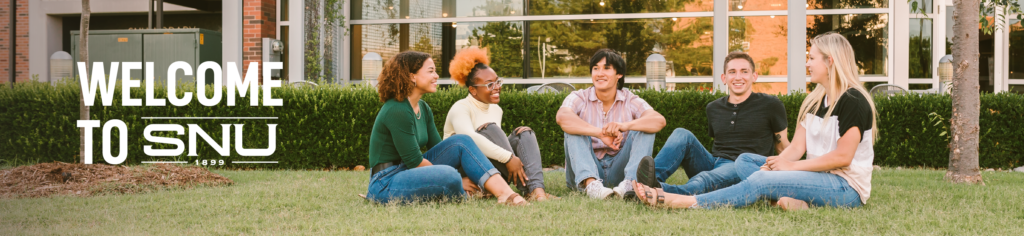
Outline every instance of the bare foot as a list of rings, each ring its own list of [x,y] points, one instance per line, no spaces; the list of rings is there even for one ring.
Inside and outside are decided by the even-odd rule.
[[[788,211],[805,210],[809,208],[809,206],[807,202],[788,197],[781,197],[775,204],[784,210]]]
[[[526,201],[526,199],[513,192],[510,191],[510,193],[503,195],[498,197],[498,203],[501,204],[512,206],[527,206],[531,204]],[[514,198],[510,199],[509,198],[510,196],[514,196]],[[510,201],[512,202],[507,202]]]
[[[543,188],[535,188],[528,197],[527,201],[534,201],[541,202],[549,200],[557,200],[562,198],[546,193]]]
[[[696,205],[696,198],[693,196],[681,195],[663,192],[662,188],[653,188],[637,182],[633,180],[634,191],[640,201],[647,205],[656,207],[679,208],[690,208]],[[662,195],[663,199],[659,202],[657,194]]]

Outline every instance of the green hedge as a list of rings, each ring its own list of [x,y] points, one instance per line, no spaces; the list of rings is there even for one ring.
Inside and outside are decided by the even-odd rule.
[[[283,107],[249,107],[247,97],[236,101],[240,106],[228,107],[225,101],[214,107],[205,107],[195,99],[185,107],[120,107],[120,89],[115,92],[114,107],[93,106],[91,118],[105,122],[111,119],[121,119],[128,125],[128,163],[133,164],[153,160],[178,160],[191,162],[197,159],[237,160],[254,161],[259,160],[280,161],[278,165],[230,165],[241,168],[250,167],[296,169],[311,169],[363,165],[367,164],[368,136],[380,105],[375,90],[369,87],[328,85],[313,89],[286,87],[274,90],[274,97],[284,99]],[[17,83],[14,89],[4,86],[0,89],[0,164],[15,165],[54,161],[77,162],[78,84]],[[948,163],[948,120],[950,116],[950,97],[941,95],[908,95],[875,98],[878,111],[879,137],[875,146],[875,164],[889,166],[916,166],[945,167]],[[231,156],[221,157],[203,140],[197,141],[198,157],[188,157],[188,134],[177,136],[186,146],[186,152],[180,157],[149,157],[143,153],[143,145],[154,145],[143,138],[143,130],[148,124],[196,124],[216,139],[220,138],[221,124],[244,124],[244,146],[248,148],[267,148],[267,123],[278,123],[276,152],[270,157],[242,157],[234,152],[234,137],[231,137]],[[1024,120],[1024,95],[1004,93],[1000,94],[983,94],[981,98],[981,166],[987,168],[1009,168],[1022,165],[1024,151],[1024,129],[1018,128]],[[503,129],[510,130],[518,126],[530,126],[537,132],[545,165],[563,164],[562,133],[554,121],[555,113],[567,93],[528,94],[523,91],[503,91],[501,105],[505,112]],[[667,118],[667,127],[656,135],[655,154],[676,127],[686,128],[694,132],[699,140],[710,149],[712,139],[708,137],[704,109],[707,103],[726,94],[695,91],[663,92],[643,90],[636,92]],[[467,96],[465,88],[450,88],[423,97],[432,106],[438,128],[442,127],[447,111],[453,103]],[[276,120],[143,120],[142,117],[187,117],[215,116],[280,117]],[[789,114],[790,138],[794,129],[797,110],[805,94],[780,96]],[[94,163],[103,163],[100,146],[101,128],[95,128],[94,133]],[[144,91],[140,88],[131,91],[134,98],[143,98]],[[166,90],[156,89],[156,98],[166,97]],[[184,86],[177,92],[190,91],[195,87]],[[175,136],[167,132],[157,132],[158,136]],[[116,131],[112,148],[117,152]],[[159,144],[155,148],[169,148],[169,145]]]

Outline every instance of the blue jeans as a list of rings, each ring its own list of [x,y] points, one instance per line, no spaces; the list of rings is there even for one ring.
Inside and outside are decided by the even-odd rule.
[[[712,156],[689,130],[677,128],[672,133],[663,147],[655,158],[656,175],[665,192],[677,194],[690,195],[702,194],[730,186],[740,182],[736,174],[733,160]],[[664,183],[681,165],[689,178],[687,183],[683,185],[670,185]]]
[[[462,177],[457,169],[461,168],[478,186],[484,186],[485,181],[499,173],[468,135],[453,135],[438,144],[423,154],[423,158],[431,162],[432,166],[409,169],[403,164],[389,167],[371,176],[367,194],[367,199],[383,204],[394,201],[401,202],[407,202],[421,200],[432,200],[446,198],[459,200],[465,193],[462,184]]]
[[[761,199],[777,200],[782,197],[788,197],[804,201],[813,206],[851,207],[858,207],[862,205],[859,194],[840,176],[824,172],[796,171],[760,171],[759,167],[766,162],[766,157],[756,154],[746,153],[739,156],[736,165],[736,171],[744,180],[733,186],[705,194],[695,196],[699,207],[707,207],[726,206],[741,207],[749,205]]]
[[[653,151],[653,146],[655,134],[650,134],[638,131],[629,131],[626,137],[622,142],[619,152],[614,156],[606,156],[599,161],[593,149],[590,136],[565,134],[564,140],[566,177],[567,185],[570,189],[582,191],[586,186],[579,186],[585,179],[592,178],[603,181],[605,187],[613,187],[625,180],[635,180],[637,168],[641,159],[646,156],[650,156]]]

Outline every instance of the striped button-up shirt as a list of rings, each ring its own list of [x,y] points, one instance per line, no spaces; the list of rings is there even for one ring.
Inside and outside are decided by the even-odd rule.
[[[579,90],[573,92],[565,98],[561,107],[569,108],[582,119],[589,124],[598,128],[603,128],[607,123],[612,122],[625,123],[640,118],[642,113],[653,108],[646,101],[626,89],[617,90],[614,102],[609,110],[605,113],[603,102],[598,99],[595,88],[591,87],[587,89]],[[606,145],[599,139],[595,137],[591,137],[592,141],[592,146],[598,159],[603,159],[605,155],[615,156],[618,152]],[[624,131],[621,135],[625,135]]]

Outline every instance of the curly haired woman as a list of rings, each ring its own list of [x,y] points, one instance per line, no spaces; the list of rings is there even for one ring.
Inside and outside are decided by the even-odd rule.
[[[463,135],[469,136],[505,179],[512,181],[520,191],[526,195],[529,201],[542,201],[559,198],[545,192],[541,161],[541,156],[535,133],[529,127],[523,126],[515,128],[511,134],[507,136],[501,128],[503,111],[499,105],[502,80],[490,66],[486,52],[476,47],[472,47],[458,52],[451,63],[449,70],[453,80],[468,88],[469,95],[453,104],[445,121],[443,137],[448,138]],[[462,180],[468,193],[477,190],[467,177]]]
[[[366,199],[381,203],[418,201],[448,198],[457,200],[466,194],[458,168],[463,170],[472,181],[498,197],[498,203],[515,206],[530,205],[523,197],[513,191],[468,135],[454,135],[442,141],[433,122],[433,114],[428,104],[420,99],[424,94],[436,92],[438,75],[435,71],[435,65],[429,54],[407,50],[388,60],[379,78],[378,93],[383,105],[375,120],[370,137],[369,164],[372,168]],[[429,150],[421,154],[422,146]]]

